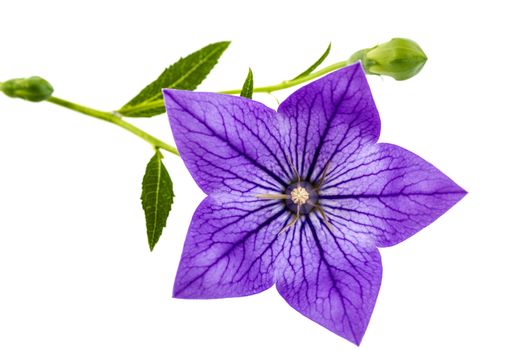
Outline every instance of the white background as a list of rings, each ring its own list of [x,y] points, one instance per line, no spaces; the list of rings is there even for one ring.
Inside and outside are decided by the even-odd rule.
[[[160,73],[165,66],[211,42],[232,39],[233,43],[199,91],[241,87],[248,68],[253,68],[256,85],[275,83],[294,76],[313,62],[331,41],[334,47],[327,63],[343,60],[357,50],[400,36],[415,39],[425,50],[430,60],[419,76],[403,83],[371,76],[370,82],[382,120],[381,140],[397,144],[422,155],[470,192],[468,196],[433,224],[397,247],[381,249],[385,278],[361,349],[524,349],[525,296],[523,247],[525,116],[523,110],[524,73],[523,12],[516,2],[328,1],[202,2],[180,1],[113,4],[107,1],[33,1],[3,1],[0,5],[0,80],[41,74],[54,85],[56,96],[104,110],[117,109]],[[148,251],[140,194],[141,179],[153,149],[141,140],[114,126],[46,103],[36,104],[0,97],[0,349],[351,349],[355,346],[298,314],[272,289],[258,295],[236,299],[201,301],[171,299],[171,289],[185,236],[193,211],[203,197],[179,158],[166,153],[165,161],[174,181],[177,196],[163,237],[153,253]],[[166,115],[135,122],[172,144]],[[256,98],[276,108],[275,99],[260,94]],[[292,90],[274,94],[282,101]]]

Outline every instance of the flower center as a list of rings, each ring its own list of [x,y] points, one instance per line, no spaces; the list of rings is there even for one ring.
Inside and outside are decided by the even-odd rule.
[[[287,198],[285,199],[286,205],[289,210],[297,214],[306,214],[313,210],[317,204],[318,198],[317,192],[312,185],[308,182],[303,181],[299,181],[288,186],[285,193]]]
[[[305,204],[308,200],[309,199],[309,195],[305,188],[299,186],[297,187],[291,191],[291,199],[293,203],[301,205]]]

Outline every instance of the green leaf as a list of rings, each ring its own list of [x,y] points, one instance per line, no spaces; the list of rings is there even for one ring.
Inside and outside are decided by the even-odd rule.
[[[254,82],[253,79],[253,74],[251,69],[250,67],[248,74],[244,83],[241,91],[240,96],[245,97],[252,100]]]
[[[229,47],[230,42],[218,42],[209,45],[181,59],[169,67],[154,81],[147,86],[136,96],[132,99],[118,111],[121,114],[130,117],[149,117],[166,112],[164,106],[161,102],[163,98],[162,93],[162,88],[170,88],[184,90],[194,90],[206,77],[213,68],[222,54]]]
[[[331,49],[331,43],[330,43],[325,51],[319,59],[311,66],[303,72],[291,80],[295,80],[303,77],[308,75],[314,71],[326,58],[329,54]]]
[[[166,224],[167,220],[173,201],[174,194],[172,181],[165,167],[162,162],[163,155],[157,150],[147,165],[145,174],[143,178],[141,199],[143,208],[145,213],[148,241],[151,252],[159,239]]]

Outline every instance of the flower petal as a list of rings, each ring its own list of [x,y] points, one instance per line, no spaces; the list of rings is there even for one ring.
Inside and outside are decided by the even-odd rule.
[[[234,196],[227,194],[215,194],[208,197],[200,204],[193,217],[184,247],[174,286],[173,297],[201,299],[244,296],[261,292],[274,285],[274,262],[282,248],[283,235],[278,234],[288,222],[289,214],[279,201],[264,201],[254,198]]]
[[[394,245],[406,239],[434,221],[462,198],[467,193],[435,167],[416,155],[400,147],[389,144],[376,144],[367,146],[358,153],[348,154],[345,162],[340,162],[334,167],[329,169],[320,193],[321,204],[330,220],[344,224],[353,232],[373,235],[379,247]]]
[[[260,103],[244,98],[218,94],[164,89],[165,104],[175,140],[181,156],[192,176],[205,193],[210,193],[215,191],[234,192],[240,194],[282,191],[287,184],[283,179],[291,178],[293,173],[283,153],[277,124],[276,112]]]
[[[284,144],[303,180],[314,182],[321,175],[326,165],[337,153],[345,150],[354,152],[364,145],[376,142],[380,132],[380,120],[363,70],[359,62],[319,79],[295,92],[280,105],[278,112],[285,117],[283,123],[287,131],[284,135]]]
[[[291,306],[304,315],[335,333],[359,345],[366,329],[380,288],[382,271],[380,255],[371,238],[346,231],[337,225],[327,226],[317,213],[316,213],[303,218],[294,228],[288,232],[281,261],[282,275],[277,282],[277,290]]]

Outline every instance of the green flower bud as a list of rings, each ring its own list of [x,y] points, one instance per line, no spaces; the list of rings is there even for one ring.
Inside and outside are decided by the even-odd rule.
[[[416,75],[423,67],[428,58],[418,44],[411,40],[402,38],[395,38],[387,42],[371,48],[358,51],[351,56],[350,61],[354,62],[361,60],[364,69],[367,74],[385,75],[390,76],[397,80],[406,80]]]
[[[28,78],[12,79],[0,84],[0,90],[4,92],[7,96],[15,98],[21,98],[28,101],[37,102],[45,100],[51,96],[54,90],[50,83],[40,77],[35,76]]]

